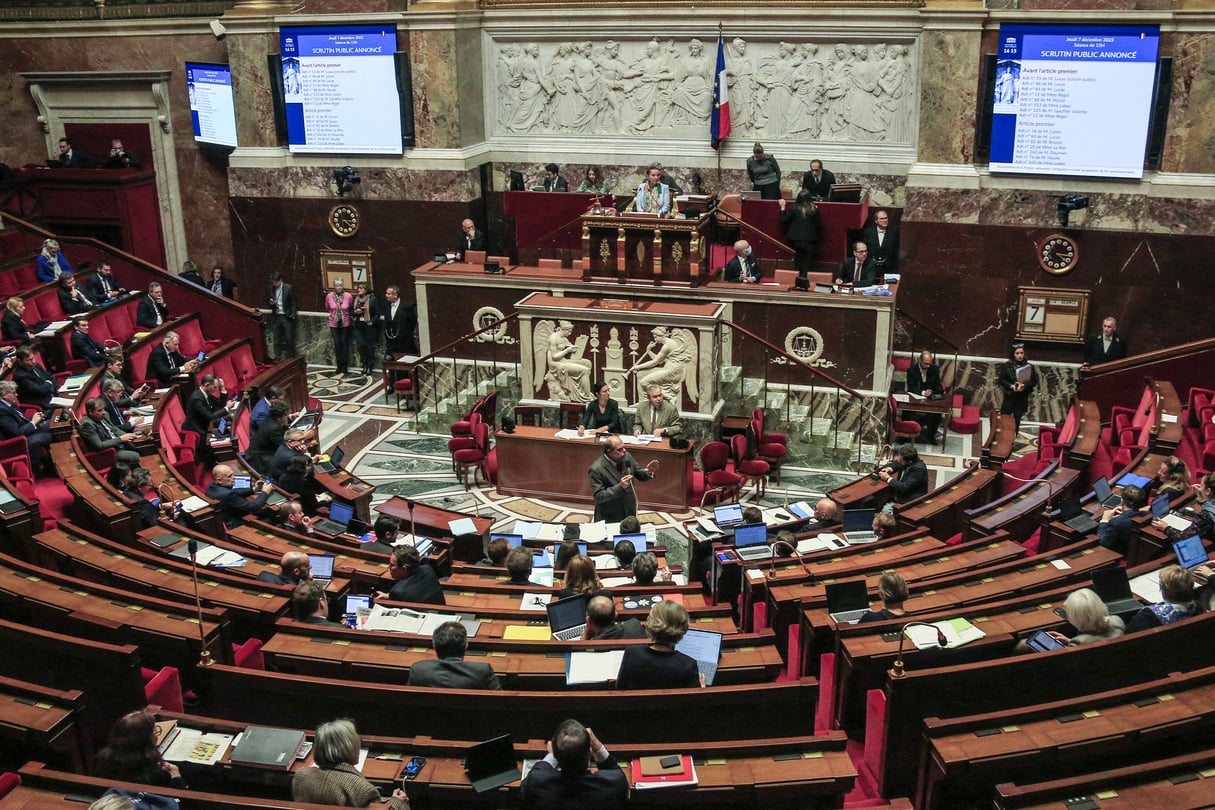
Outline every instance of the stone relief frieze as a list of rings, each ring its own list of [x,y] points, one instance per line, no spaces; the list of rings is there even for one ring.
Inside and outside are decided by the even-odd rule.
[[[669,137],[701,137],[707,128],[713,101],[715,42],[694,38],[684,42],[655,38],[648,41],[494,42],[494,121],[497,134],[610,135],[654,134]],[[734,38],[727,43],[727,83],[734,137],[869,143],[911,144],[918,98],[912,48],[908,42],[763,42]]]

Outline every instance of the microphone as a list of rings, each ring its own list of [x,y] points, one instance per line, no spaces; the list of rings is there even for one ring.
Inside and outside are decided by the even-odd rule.
[[[201,652],[198,666],[204,668],[209,667],[214,663],[210,652],[207,647],[205,633],[203,627],[203,618],[199,588],[196,557],[198,550],[198,539],[192,536],[188,536],[188,548],[191,564],[191,571],[198,624],[198,628]]]
[[[911,621],[901,627],[899,637],[899,645],[896,658],[889,672],[890,678],[902,678],[906,674],[903,659],[903,652],[907,629],[914,626],[931,627],[936,633],[936,640],[939,648],[945,648],[948,644],[948,640],[941,628],[928,623],[917,621]]]

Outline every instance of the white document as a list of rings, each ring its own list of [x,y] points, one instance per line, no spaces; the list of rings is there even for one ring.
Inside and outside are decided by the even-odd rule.
[[[545,612],[551,596],[551,593],[537,593],[529,592],[524,594],[519,607],[520,610]]]
[[[232,735],[213,733],[205,733],[200,730],[178,727],[178,734],[163,756],[166,761],[177,762],[187,762],[203,765],[213,765],[219,761],[229,749],[233,739]]]
[[[455,537],[466,534],[476,534],[476,527],[472,518],[465,517],[449,522],[449,528]]]
[[[534,568],[529,580],[530,583],[538,585],[542,587],[552,587],[554,580],[554,569],[549,566],[544,568]]]
[[[564,524],[554,523],[540,523],[538,531],[536,535],[536,539],[549,542],[560,543],[564,537]]]
[[[591,558],[597,570],[603,570],[607,569],[618,570],[620,566],[614,554],[605,553],[596,555]]]
[[[762,510],[765,524],[774,525],[791,522],[796,519],[791,512],[779,507],[774,508],[766,508]]]
[[[606,588],[620,587],[629,586],[634,584],[633,578],[629,576],[615,576],[613,577],[601,577],[601,584]]]
[[[1178,531],[1184,531],[1192,525],[1190,520],[1178,514],[1169,513],[1161,519],[1167,526]]]
[[[51,397],[50,402],[51,406],[65,408],[71,408],[75,405],[75,400],[71,398],[61,397]]]
[[[542,524],[538,522],[525,521],[520,519],[515,521],[514,525],[510,533],[520,535],[525,539],[534,539],[536,538]]]
[[[604,521],[597,521],[592,523],[582,524],[580,532],[580,542],[595,543],[609,539],[606,529],[606,525]]]
[[[1164,601],[1161,592],[1158,580],[1160,570],[1155,570],[1129,580],[1129,585],[1133,594],[1149,603],[1158,603]]]
[[[624,649],[599,652],[578,651],[569,653],[569,659],[567,663],[567,685],[608,682],[616,679],[622,662]]]
[[[378,630],[408,633],[418,633],[427,615],[407,609],[389,608],[377,604],[373,606],[362,629],[369,630]]]
[[[572,439],[576,440],[583,439],[595,440],[599,437],[592,431],[587,431],[581,436],[576,429],[563,429],[555,432],[555,438],[564,439]]]
[[[182,501],[182,508],[184,512],[191,513],[209,505],[208,501],[198,496],[190,496]]]
[[[621,435],[622,442],[627,445],[633,445],[644,446],[658,440],[658,437],[648,434],[642,434],[638,436]]]

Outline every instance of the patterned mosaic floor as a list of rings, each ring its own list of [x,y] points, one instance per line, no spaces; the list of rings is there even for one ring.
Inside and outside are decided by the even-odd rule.
[[[467,490],[454,479],[445,436],[416,432],[413,412],[396,410],[395,401],[385,400],[382,380],[377,376],[337,376],[324,367],[313,367],[308,374],[311,393],[325,402],[326,413],[322,428],[322,443],[326,450],[339,443],[346,450],[346,467],[376,487],[373,506],[393,496],[402,495],[435,506],[493,517],[493,530],[507,529],[518,519],[551,522],[590,522],[593,513],[586,508],[558,502],[499,495],[488,483]],[[759,505],[774,506],[788,501],[813,500],[856,477],[851,473],[785,465],[780,484],[771,483]],[[933,486],[960,473],[967,458],[977,458],[979,439],[973,436],[950,436],[945,447],[919,448],[930,469]],[[686,539],[682,525],[701,511],[694,508],[682,513],[644,511],[640,516],[642,522],[654,524],[673,564],[686,559]],[[1026,423],[1021,446],[1028,447],[1034,426]],[[744,503],[758,503],[753,488],[743,498]]]

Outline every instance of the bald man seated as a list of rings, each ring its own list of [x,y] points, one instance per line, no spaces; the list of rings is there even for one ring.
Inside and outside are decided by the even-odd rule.
[[[280,572],[276,574],[270,571],[263,571],[258,576],[258,581],[269,582],[280,585],[290,585],[295,586],[312,580],[311,565],[307,554],[301,551],[288,551],[282,557],[280,563]]]
[[[762,272],[758,262],[754,257],[752,248],[746,240],[739,240],[734,245],[735,256],[725,265],[724,274],[724,281],[734,283],[757,283],[761,280]]]
[[[256,494],[253,488],[234,488],[235,480],[235,471],[228,464],[217,464],[212,471],[212,481],[208,484],[205,493],[208,498],[219,503],[222,519],[226,528],[234,528],[241,523],[245,515],[256,515],[265,508],[267,499],[273,488],[268,482],[262,482],[256,489]]]

